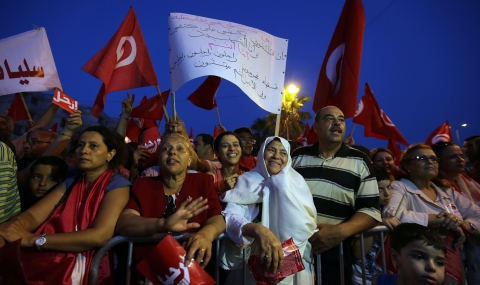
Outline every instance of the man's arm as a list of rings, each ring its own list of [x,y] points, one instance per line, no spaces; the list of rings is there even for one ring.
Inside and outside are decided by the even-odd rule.
[[[347,221],[337,225],[321,224],[316,225],[319,229],[309,240],[312,245],[313,254],[319,254],[328,250],[336,246],[349,237],[363,232],[377,225],[378,223],[374,218],[367,214],[361,212],[357,212]]]

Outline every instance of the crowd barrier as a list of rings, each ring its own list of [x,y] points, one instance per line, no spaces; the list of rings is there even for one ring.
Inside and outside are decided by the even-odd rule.
[[[138,238],[121,236],[117,236],[113,238],[103,247],[97,250],[92,261],[90,270],[89,281],[89,285],[97,285],[98,281],[99,265],[102,258],[105,254],[116,246],[121,244],[128,243],[127,263],[126,265],[125,276],[126,284],[129,284],[131,274],[133,246],[143,244],[154,244],[160,242],[166,235],[161,235],[158,237]],[[362,276],[363,284],[366,284],[365,265],[364,238],[364,234],[376,233],[380,235],[381,239],[384,240],[384,233],[390,230],[385,226],[377,226],[361,234],[360,235],[361,252],[363,257],[361,260],[362,268]],[[322,285],[321,278],[321,256],[317,254],[316,259],[317,272],[316,285]],[[171,234],[175,239],[180,242],[186,241],[193,233],[186,233],[184,234]],[[382,269],[383,273],[386,273],[386,263],[384,251],[384,244],[381,242]],[[218,255],[220,246],[220,239],[228,238],[225,234],[221,234],[214,242],[214,246]],[[344,272],[343,248],[343,244],[339,247],[340,263],[340,272]],[[215,271],[215,276],[216,284],[219,284],[219,269],[218,262]],[[245,251],[244,252],[244,280],[246,280],[247,268],[245,265],[247,261]],[[341,285],[345,285],[345,278],[351,278],[351,276],[345,276],[342,273],[341,278]],[[213,257],[210,262],[214,262]],[[215,257],[217,260],[218,256]]]

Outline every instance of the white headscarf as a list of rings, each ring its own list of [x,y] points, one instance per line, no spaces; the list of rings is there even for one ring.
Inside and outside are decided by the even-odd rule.
[[[299,247],[304,259],[309,260],[310,256],[304,256],[305,247],[311,248],[308,240],[313,234],[316,227],[316,210],[311,192],[303,177],[291,167],[290,144],[284,139],[280,137],[270,137],[262,144],[257,157],[257,166],[250,171],[239,176],[235,187],[224,194],[222,201],[239,204],[253,204],[262,202],[262,215],[261,224],[270,229],[281,242],[293,237],[295,244]],[[285,148],[288,154],[288,161],[284,168],[277,174],[272,176],[269,174],[265,163],[264,154],[266,146],[275,139],[279,139],[282,144]],[[307,254],[310,255],[310,249]]]

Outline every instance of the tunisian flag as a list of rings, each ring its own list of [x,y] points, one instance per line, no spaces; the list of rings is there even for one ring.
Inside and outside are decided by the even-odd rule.
[[[320,72],[316,88],[313,104],[313,108],[314,112],[328,105],[333,105],[342,110],[346,118],[355,116],[360,70],[364,28],[365,24],[365,16],[362,2],[359,0],[346,0],[341,14],[325,56]]]
[[[130,6],[130,10],[119,29],[106,45],[91,59],[87,62],[83,68],[84,71],[100,79],[103,83],[95,101],[91,114],[98,118],[104,108],[106,99],[106,94],[115,91],[153,85],[158,85],[158,83],[142,33],[133,8]]]
[[[310,132],[310,128],[308,123],[308,121],[304,131],[303,135],[302,135],[298,138],[296,140],[297,143],[301,143],[304,146],[308,145],[308,135]]]
[[[13,121],[14,122],[27,119],[29,118],[28,113],[28,109],[27,111],[24,104],[22,101],[21,94],[17,93],[12,103],[9,108],[5,111],[4,115],[9,116]]]
[[[133,108],[130,117],[149,119],[158,120],[162,120],[164,113],[161,101],[158,94],[148,99],[144,96],[141,102],[137,107]],[[163,102],[166,104],[169,96],[170,90],[162,92]]]
[[[426,145],[430,145],[430,146],[438,142],[442,141],[446,141],[453,142],[449,123],[446,120],[446,122],[433,131],[426,140],[425,143]]]
[[[389,140],[389,138],[393,138],[398,143],[408,146],[409,144],[393,123],[381,108],[380,108],[368,83],[365,84],[365,95],[361,99],[354,117],[352,122],[365,126],[364,136],[369,137],[373,137],[384,140]]]
[[[217,107],[215,97],[219,87],[221,81],[221,77],[215,76],[208,76],[206,80],[186,99],[190,100],[195,106],[208,110],[211,110]]]
[[[215,138],[221,133],[219,128],[215,125],[214,130],[213,138],[214,137]]]

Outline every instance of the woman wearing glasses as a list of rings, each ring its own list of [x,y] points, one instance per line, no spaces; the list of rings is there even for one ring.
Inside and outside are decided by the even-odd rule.
[[[480,208],[452,188],[448,182],[437,178],[439,168],[438,163],[438,159],[431,147],[423,144],[415,144],[406,149],[403,153],[400,162],[400,167],[409,175],[399,181],[392,182],[393,195],[389,204],[383,211],[384,216],[397,216],[402,223],[416,223],[424,226],[439,227],[441,232],[446,233],[451,230],[456,234],[457,238],[455,242],[455,247],[459,249],[465,240],[465,236],[464,232],[479,236],[480,218]]]

